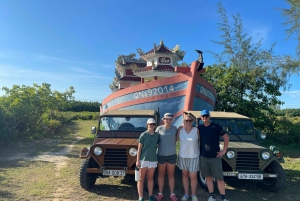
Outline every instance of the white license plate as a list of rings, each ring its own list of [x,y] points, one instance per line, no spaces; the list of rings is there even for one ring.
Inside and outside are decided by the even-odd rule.
[[[125,176],[126,174],[127,173],[123,170],[103,170],[103,175],[116,176]]]
[[[259,180],[263,180],[263,174],[245,174],[239,173],[238,175],[238,179],[248,179]]]

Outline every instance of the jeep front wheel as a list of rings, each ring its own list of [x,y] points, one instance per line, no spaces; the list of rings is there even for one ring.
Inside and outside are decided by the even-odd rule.
[[[206,180],[206,178],[201,175],[201,171],[199,171],[197,175],[198,181],[200,185],[203,189],[208,190]]]
[[[84,160],[81,166],[80,171],[79,178],[80,184],[83,189],[88,190],[92,188],[95,184],[95,183],[97,176],[96,174],[91,173],[87,173],[86,170],[87,168],[91,167],[91,160],[93,159],[88,159]]]
[[[273,161],[264,171],[264,173],[270,173],[279,175],[276,177],[278,178],[267,178],[263,179],[262,186],[264,188],[270,191],[272,191],[276,192],[280,190],[285,187],[286,183],[286,175],[284,170],[280,164],[276,161]]]

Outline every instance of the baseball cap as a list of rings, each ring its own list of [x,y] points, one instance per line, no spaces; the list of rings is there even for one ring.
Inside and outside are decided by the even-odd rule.
[[[173,119],[174,115],[170,113],[165,113],[163,119],[162,117],[162,121],[164,119]]]
[[[201,116],[208,115],[210,116],[210,112],[207,110],[202,110],[201,112]]]
[[[152,118],[151,118],[147,120],[147,124],[151,124],[152,123],[156,124],[156,120]]]

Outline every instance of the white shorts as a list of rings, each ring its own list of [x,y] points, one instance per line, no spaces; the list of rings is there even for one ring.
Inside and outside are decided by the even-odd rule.
[[[152,162],[148,161],[145,161],[141,160],[140,163],[141,164],[140,168],[156,168],[157,166],[157,161]]]

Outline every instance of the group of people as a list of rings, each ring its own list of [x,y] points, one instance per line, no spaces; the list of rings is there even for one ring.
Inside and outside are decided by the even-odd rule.
[[[191,200],[198,201],[196,194],[197,180],[197,174],[200,169],[203,177],[206,177],[207,186],[210,194],[208,201],[215,201],[213,178],[217,181],[217,185],[220,193],[222,201],[227,201],[225,194],[225,184],[224,182],[221,157],[226,153],[229,141],[228,136],[221,126],[210,121],[210,114],[208,110],[203,110],[201,113],[202,124],[197,127],[192,127],[196,117],[189,113],[184,113],[183,120],[183,126],[177,128],[171,124],[175,117],[171,114],[167,112],[162,119],[164,124],[157,127],[155,119],[148,119],[147,124],[147,131],[141,134],[139,140],[136,166],[140,168],[140,179],[137,183],[139,201],[143,201],[143,189],[144,181],[146,177],[148,181],[147,185],[149,194],[149,201],[161,201],[163,198],[163,191],[165,174],[167,174],[170,191],[170,200],[174,201],[178,200],[174,191],[175,179],[174,175],[176,163],[178,168],[182,170],[182,181],[184,189],[184,194],[180,200],[185,201],[190,198],[189,189],[191,185]],[[154,177],[155,167],[158,167],[158,183],[159,191],[157,195],[153,195]],[[219,143],[220,136],[224,137],[224,143],[223,150],[220,150]],[[180,146],[177,162],[176,145],[176,141],[180,141]]]

